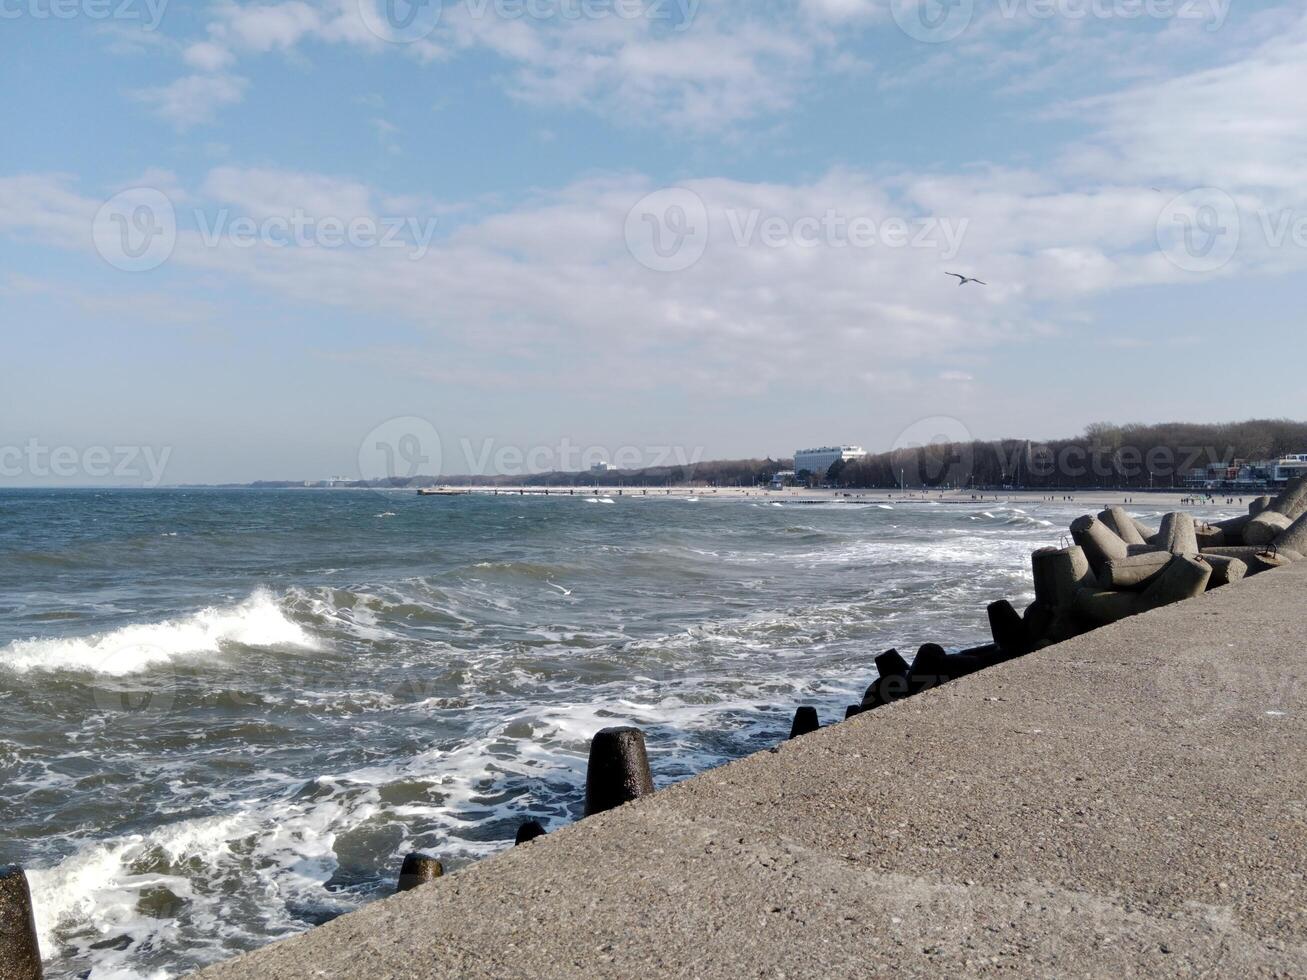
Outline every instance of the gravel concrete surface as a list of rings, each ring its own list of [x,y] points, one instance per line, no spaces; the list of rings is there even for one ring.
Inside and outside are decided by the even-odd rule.
[[[717,769],[286,941],[198,973],[210,980],[257,978],[909,976],[1168,977],[1307,977],[1307,562],[1094,632]]]

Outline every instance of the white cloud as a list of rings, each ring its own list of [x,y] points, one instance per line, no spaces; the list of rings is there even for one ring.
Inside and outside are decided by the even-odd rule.
[[[819,372],[839,363],[844,377],[899,375],[918,362],[983,350],[1042,333],[1034,311],[1040,303],[1091,295],[1136,283],[1172,281],[1181,274],[1163,260],[1141,261],[1139,252],[1151,245],[1154,218],[1137,189],[1071,194],[1018,173],[996,172],[972,177],[884,179],[841,170],[809,183],[777,185],[705,178],[686,185],[707,204],[709,243],[700,261],[680,273],[653,272],[631,257],[624,234],[628,212],[652,187],[640,177],[618,176],[580,181],[531,202],[463,221],[420,253],[404,248],[239,247],[225,241],[207,245],[185,219],[169,267],[267,291],[294,304],[338,306],[368,317],[401,318],[437,331],[450,342],[483,349],[488,362],[510,347],[618,379],[631,375],[754,390],[803,370]],[[384,210],[382,194],[360,183],[316,174],[224,167],[211,171],[195,204],[209,212],[228,205],[257,218],[303,210],[311,217],[372,215],[428,223],[440,213],[417,200],[408,214]],[[71,246],[68,228],[84,221],[76,246],[84,248],[96,202],[72,195],[64,182],[35,183],[0,181],[0,223]],[[761,229],[768,219],[789,230],[832,213],[841,218],[903,219],[914,232],[929,218],[969,222],[959,254],[945,258],[939,235],[916,243],[879,238],[857,245],[832,239],[772,243]],[[982,274],[991,286],[960,289],[943,274],[947,268]]]
[[[206,27],[208,39],[187,45],[182,56],[191,68],[206,72],[226,71],[237,57],[277,51],[288,52],[309,41],[350,44],[384,55],[399,55],[425,61],[447,58],[455,51],[485,50],[503,59],[511,70],[503,75],[511,97],[533,104],[591,109],[634,126],[670,123],[692,132],[704,132],[789,107],[819,60],[827,54],[841,72],[860,62],[836,51],[839,38],[829,26],[867,17],[867,0],[797,0],[802,8],[759,10],[743,0],[728,0],[713,7],[695,5],[691,21],[671,24],[660,16],[498,17],[493,3],[473,9],[463,4],[446,4],[439,27],[431,36],[410,44],[387,44],[366,27],[355,0],[323,0],[317,5],[290,0],[264,4],[219,3]],[[172,92],[181,100],[201,85],[189,79],[155,92]],[[661,16],[667,5],[650,8]]]
[[[808,15],[818,20],[839,23],[856,20],[883,17],[887,10],[886,4],[877,0],[800,0],[799,6]]]
[[[216,9],[216,20],[210,27],[210,33],[246,50],[257,52],[266,52],[274,49],[285,50],[295,46],[306,37],[322,30],[326,22],[321,10],[299,0],[268,4],[240,4],[229,2],[219,4]]]
[[[1262,188],[1301,195],[1307,188],[1307,131],[1302,124],[1307,115],[1307,17],[1283,35],[1265,43],[1250,54],[1224,66],[1186,74],[1075,104],[1073,111],[1099,120],[1100,133],[1085,161],[1091,172],[1114,172],[1125,179],[1175,181],[1196,186],[1211,185],[1227,189]]]
[[[702,177],[685,183],[706,204],[710,237],[702,258],[682,272],[652,272],[630,256],[624,236],[629,211],[654,186],[638,174],[594,177],[488,212],[484,202],[469,202],[419,257],[402,249],[250,248],[205,245],[185,220],[169,269],[195,271],[305,304],[325,304],[421,324],[491,359],[509,346],[628,379],[630,373],[752,387],[836,362],[847,378],[900,376],[933,359],[930,375],[960,384],[965,354],[1044,334],[1061,322],[1076,330],[1087,300],[1124,288],[1195,281],[1158,248],[1159,222],[1171,198],[1189,182],[1227,185],[1245,216],[1256,215],[1302,188],[1307,146],[1300,122],[1307,106],[1307,20],[1215,68],[1142,84],[1076,105],[1095,135],[1068,150],[1062,165],[1034,171],[998,166],[885,175],[838,169],[810,182],[768,183]],[[707,106],[691,125],[784,102],[790,90],[783,76],[807,57],[803,43],[780,41],[746,24],[720,28],[739,45],[709,52],[711,34],[653,40],[624,23],[584,24],[586,57],[536,30],[509,30],[492,39],[457,21],[463,44],[494,45],[538,75],[539,92],[563,100],[562,79],[572,77],[575,93],[609,87],[620,104],[646,104],[650,115]],[[218,167],[203,180],[196,206],[264,217],[301,210],[312,216],[444,219],[460,207],[391,196],[356,179],[274,169]],[[76,193],[66,178],[20,177],[0,180],[0,230],[85,250],[97,202]],[[910,234],[933,220],[936,230],[921,247],[797,242],[794,229],[832,213],[840,218],[903,219]],[[1307,247],[1271,243],[1250,219],[1236,258],[1211,276],[1307,269]],[[179,120],[200,118],[214,100],[178,91],[156,101],[161,112]],[[296,30],[271,17],[259,44],[289,43]],[[960,289],[944,276],[945,270],[977,275],[991,285]],[[758,52],[769,51],[782,68],[776,76],[758,76]],[[960,233],[946,250],[939,230],[945,221]],[[782,228],[781,244],[768,243],[768,221]],[[698,98],[710,78],[716,95]]]
[[[240,76],[221,75],[191,75],[183,77],[166,86],[139,90],[134,93],[139,100],[152,107],[156,114],[170,122],[180,130],[211,121],[216,111],[220,108],[238,103],[243,100],[249,82]]]
[[[191,67],[200,71],[211,72],[220,71],[230,66],[234,62],[235,58],[231,51],[223,45],[210,41],[195,43],[187,47],[183,53],[184,61]]]
[[[254,168],[220,167],[210,171],[203,184],[202,191],[212,202],[233,206],[246,215],[259,219],[271,216],[288,216],[298,209],[311,216],[347,218],[371,216],[376,213],[371,189],[361,183],[320,175],[281,170]]]

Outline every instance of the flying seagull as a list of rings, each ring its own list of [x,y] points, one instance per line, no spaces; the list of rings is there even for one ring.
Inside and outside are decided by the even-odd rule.
[[[969,277],[959,274],[950,272],[946,272],[945,275],[953,276],[959,279],[959,286],[963,286],[969,283],[976,283],[982,285],[986,285],[988,284],[976,278]]]
[[[547,584],[556,589],[565,596],[569,596],[572,594],[572,590],[563,587],[551,581],[547,581]]]

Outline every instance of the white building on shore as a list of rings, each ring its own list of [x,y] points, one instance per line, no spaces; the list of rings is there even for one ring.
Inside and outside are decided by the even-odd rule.
[[[1249,462],[1239,459],[1228,462],[1213,463],[1201,468],[1192,469],[1184,478],[1184,485],[1209,489],[1274,489],[1285,485],[1292,480],[1307,475],[1307,453],[1285,455],[1275,459]]]
[[[868,453],[860,446],[845,445],[841,446],[795,450],[794,470],[799,473],[806,471],[818,477],[824,477],[829,469],[837,460],[852,461],[866,457]]]

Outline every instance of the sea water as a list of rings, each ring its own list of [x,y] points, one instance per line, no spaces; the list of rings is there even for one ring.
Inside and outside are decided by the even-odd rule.
[[[985,605],[996,598],[1030,601],[1029,551],[1059,542],[1079,509],[1074,503],[901,503],[873,493],[856,502],[781,505],[764,497],[573,496],[419,497],[409,492],[280,490],[108,491],[0,491],[0,860],[28,868],[48,977],[171,976],[310,928],[391,892],[402,855],[427,850],[455,869],[509,847],[519,822],[532,817],[555,829],[580,816],[588,738],[601,727],[629,723],[645,730],[658,786],[771,745],[786,735],[796,704],[816,705],[824,723],[838,720],[874,676],[873,656],[894,645],[909,655],[924,641],[956,647],[986,642]]]

